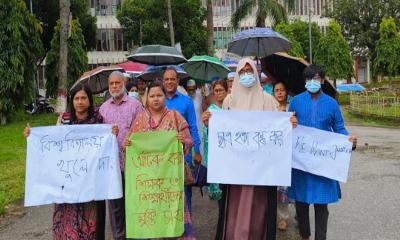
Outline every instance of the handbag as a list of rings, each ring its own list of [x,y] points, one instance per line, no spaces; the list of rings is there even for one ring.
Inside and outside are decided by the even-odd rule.
[[[192,185],[201,187],[209,185],[207,183],[207,169],[204,165],[200,164],[198,165],[197,165],[192,169],[193,181]]]
[[[198,165],[197,165],[192,169],[193,181],[192,186],[196,186],[200,188],[200,192],[202,197],[203,197],[203,187],[208,185],[207,180],[207,169],[204,165],[200,164]]]
[[[188,163],[183,159],[184,165],[184,184],[185,186],[192,185],[193,183],[193,176],[191,170],[191,169]],[[176,111],[172,110],[174,115],[175,124],[177,129],[177,131],[179,131],[177,119],[176,115]]]

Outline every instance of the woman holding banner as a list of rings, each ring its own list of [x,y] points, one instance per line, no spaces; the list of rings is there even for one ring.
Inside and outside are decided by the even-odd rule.
[[[216,239],[227,240],[242,240],[247,239],[262,240],[266,239],[271,240],[276,238],[276,226],[277,194],[276,187],[262,186],[236,185],[224,185],[222,196],[222,209],[219,221]],[[227,110],[262,111],[278,111],[278,102],[270,95],[263,92],[259,79],[256,67],[252,60],[248,58],[243,58],[238,64],[234,79],[231,93],[225,99],[223,103],[223,109]],[[211,114],[207,113],[202,118],[207,126]],[[291,120],[293,126],[297,126],[297,119],[293,116]]]
[[[179,140],[183,145],[184,154],[186,155],[193,145],[193,141],[190,135],[188,123],[185,120],[179,113],[174,110],[168,110],[166,107],[166,93],[162,83],[158,81],[155,81],[150,83],[147,89],[146,107],[144,111],[137,116],[131,130],[131,134],[138,132],[163,131],[177,131],[177,136]],[[186,201],[183,201],[185,206],[184,219],[184,235],[177,239],[184,239],[186,240],[195,239],[190,213],[187,206]],[[125,146],[131,146],[130,136],[125,141]]]
[[[92,240],[101,240],[105,239],[105,201],[90,201],[92,202],[68,204],[55,204],[53,219],[52,236],[54,240],[62,240],[66,239],[77,240],[85,239]],[[69,99],[69,111],[62,114],[58,122],[61,124],[69,125],[80,124],[99,124],[103,123],[103,119],[99,112],[94,107],[92,94],[90,90],[87,86],[81,84],[78,85],[71,91]],[[28,137],[30,133],[29,123],[24,130],[24,136]],[[118,128],[114,125],[112,129],[113,134],[118,135]],[[91,185],[96,183],[87,183]]]
[[[203,116],[208,115],[211,111],[222,110],[222,104],[228,93],[228,88],[227,81],[225,80],[217,80],[212,83],[212,91],[215,98],[215,103],[211,104],[203,114]],[[222,192],[218,185],[219,184],[210,184],[207,188],[207,192],[208,192],[211,199],[214,200],[220,200]],[[203,126],[203,130],[204,156],[204,162],[205,166],[207,166],[208,158],[207,159],[208,153],[208,129],[204,124]]]
[[[277,228],[282,231],[286,230],[288,224],[289,214],[289,210],[288,208],[289,204],[289,200],[287,194],[287,187],[280,186],[279,185],[277,194],[278,196],[277,219],[278,218]],[[282,112],[287,112],[289,106],[287,102],[288,102],[288,94],[286,84],[283,82],[278,81],[274,83],[272,90],[273,93],[275,98],[278,102],[278,110]]]
[[[203,114],[202,118],[204,122],[203,129],[203,134],[204,152],[203,156],[205,167],[208,163],[208,120],[212,111],[222,110],[223,102],[227,95],[229,90],[227,80],[219,80],[212,83],[212,91],[215,98],[215,103],[211,104]],[[210,199],[218,201],[218,207],[219,213],[218,222],[218,226],[223,223],[222,221],[223,217],[220,215],[225,211],[222,209],[223,203],[222,196],[222,192],[221,188],[224,186],[214,183],[210,183],[207,187],[207,191],[209,195]],[[217,230],[218,231],[221,230],[221,227],[217,227]],[[221,235],[217,231],[217,235]]]

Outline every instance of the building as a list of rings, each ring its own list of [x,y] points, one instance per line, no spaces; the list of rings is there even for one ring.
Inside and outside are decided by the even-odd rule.
[[[99,66],[107,66],[107,65],[119,63],[127,61],[128,50],[133,48],[133,43],[125,40],[122,28],[116,17],[117,11],[121,6],[121,5],[124,0],[87,0],[89,8],[89,13],[97,19],[96,23],[97,27],[96,40],[96,48],[86,53],[88,57],[89,70],[90,70]],[[46,81],[45,74],[45,60],[38,69],[37,76],[40,92],[41,95],[45,95],[45,85]]]
[[[133,43],[125,39],[124,36],[123,31],[119,22],[116,17],[117,11],[121,6],[123,0],[87,0],[88,2],[89,10],[91,15],[96,17],[97,20],[96,47],[93,51],[88,51],[88,61],[91,69],[103,65],[108,65],[123,62],[127,60],[126,56],[127,56],[129,49],[133,48]]]
[[[241,21],[240,28],[236,31],[231,27],[231,17],[241,3],[241,0],[212,0],[213,8],[214,41],[215,55],[222,59],[229,59],[233,57],[230,53],[227,53],[228,44],[236,32],[244,30],[254,28],[256,20],[255,18],[257,9],[255,7],[247,18]],[[289,13],[289,20],[298,19],[308,22],[309,20],[309,2],[311,6],[311,21],[317,23],[320,27],[322,32],[325,32],[330,19],[326,17],[326,8],[330,7],[331,1],[329,0],[296,0],[295,3],[294,10]],[[369,61],[364,61],[356,60],[354,65],[355,73],[355,81],[360,82],[370,82],[370,65]],[[202,4],[205,9],[207,6],[207,0],[202,0]],[[271,26],[271,22],[267,18],[266,22],[266,26]]]
[[[214,35],[214,46],[216,54],[219,58],[225,58],[225,55],[229,55],[226,51],[229,42],[235,33],[231,25],[231,17],[241,3],[241,0],[213,0],[213,13]],[[312,4],[312,12],[311,21],[316,22],[320,26],[322,31],[325,31],[329,21],[329,18],[324,17],[327,0],[296,0],[295,4],[295,8],[293,12],[289,13],[289,19],[299,19],[304,21],[308,21],[308,1]],[[239,31],[254,28],[256,20],[255,17],[257,9],[255,7],[249,16],[245,19],[241,21]],[[207,0],[202,0],[202,5],[206,8],[207,4]],[[266,22],[266,26],[271,26],[271,22],[267,18]]]

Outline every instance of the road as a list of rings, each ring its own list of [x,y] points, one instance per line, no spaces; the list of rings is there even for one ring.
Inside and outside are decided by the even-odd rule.
[[[400,240],[400,230],[399,226],[400,220],[400,129],[349,126],[349,130],[359,138],[359,148],[353,153],[348,183],[342,185],[342,199],[339,203],[330,205],[330,214],[328,232],[328,239],[335,240]],[[0,240],[19,239],[17,240],[32,239],[42,240],[51,239],[51,226],[52,206],[25,208],[18,208],[14,211],[13,216],[3,221],[0,225]],[[217,217],[217,204],[206,197],[202,198],[196,190],[193,202],[193,218],[197,238],[201,240],[212,240],[214,236]],[[290,207],[291,217],[287,231],[278,233],[277,240],[299,240],[294,219],[294,208]],[[107,224],[107,237],[111,239],[109,227]],[[312,225],[313,221],[311,216]]]

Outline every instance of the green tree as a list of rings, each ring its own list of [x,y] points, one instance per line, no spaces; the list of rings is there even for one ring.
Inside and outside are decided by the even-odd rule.
[[[1,20],[0,29],[0,47],[1,51],[0,58],[0,74],[2,78],[0,82],[0,121],[2,125],[6,123],[7,119],[17,108],[21,106],[24,100],[30,100],[32,95],[37,62],[43,52],[43,47],[40,38],[41,27],[39,23],[29,12],[23,0],[0,0],[0,16]]]
[[[82,74],[88,67],[88,60],[86,52],[84,49],[84,38],[80,24],[78,20],[73,20],[71,24],[71,35],[68,40],[68,76],[67,89],[69,90],[73,84]],[[46,79],[47,77],[46,86],[46,94],[53,97],[57,96],[58,78],[59,40],[60,42],[60,23],[58,20],[55,30],[51,44],[51,48],[47,55],[46,62]]]
[[[168,20],[166,1],[152,0],[127,0],[123,2],[121,9],[117,12],[117,17],[119,21],[124,28],[124,35],[128,41],[133,41],[135,45],[159,44],[170,45],[169,29],[165,26]],[[203,23],[206,19],[206,10],[201,6],[201,1],[195,0],[184,0],[176,1],[172,1],[172,11],[174,30],[175,42],[180,42],[182,47],[183,54],[188,57],[194,55],[207,54],[207,30]]]
[[[41,23],[43,30],[41,37],[45,50],[45,54],[50,50],[51,46],[51,41],[54,33],[54,29],[56,25],[57,21],[60,17],[59,4],[59,0],[32,0],[33,6],[33,14],[38,18]],[[84,0],[71,0],[71,5],[70,9],[72,14],[73,19],[78,19],[82,29],[84,35],[85,43],[85,47],[87,50],[91,50],[95,48],[96,44],[96,32],[97,28],[96,23],[96,18],[89,14],[88,1]],[[28,7],[30,0],[24,0]]]
[[[351,51],[353,56],[370,57],[373,61],[375,57],[375,50],[376,44],[379,38],[379,25],[384,17],[393,17],[399,27],[400,19],[400,0],[331,0],[335,2],[332,3],[333,8],[328,11],[328,16],[334,18],[340,25],[342,27],[345,38],[349,42]]]
[[[293,32],[291,25],[286,23],[281,23],[276,26],[275,30],[280,33],[288,39],[291,43],[291,47],[289,51],[288,50],[288,54],[297,57],[304,58],[305,56],[301,44],[297,41],[296,36]]]
[[[302,21],[298,19],[296,19],[289,24],[282,23],[277,25],[275,29],[286,36],[285,34],[289,35],[289,40],[293,40],[290,38],[293,37],[300,45],[307,60],[310,60],[309,51],[310,53],[309,36],[309,26],[307,22]],[[311,37],[313,49],[317,46],[320,40],[321,36],[321,32],[319,26],[314,21],[311,25]],[[315,57],[315,51],[313,51],[313,60]]]
[[[326,70],[326,74],[330,79],[334,80],[334,84],[336,87],[336,79],[348,79],[354,75],[353,66],[353,60],[351,55],[349,46],[347,42],[342,34],[340,25],[332,19],[328,25],[326,34],[322,36],[315,50],[315,63],[324,66]]]
[[[237,1],[239,6],[231,18],[231,22],[234,29],[238,29],[240,21],[244,19],[251,14],[252,10],[255,8],[257,9],[256,16],[256,27],[265,27],[265,21],[268,17],[270,19],[273,26],[279,23],[284,22],[288,22],[288,19],[286,9],[287,7],[291,12],[294,8],[295,0],[286,0],[282,1],[274,0],[245,0],[241,1]]]
[[[380,34],[380,38],[377,42],[375,50],[376,50],[376,57],[374,63],[375,74],[379,75],[379,80],[383,76],[388,76],[393,77],[400,72],[400,39],[397,28],[395,20],[391,17],[383,19],[380,25],[380,29],[379,34]]]

